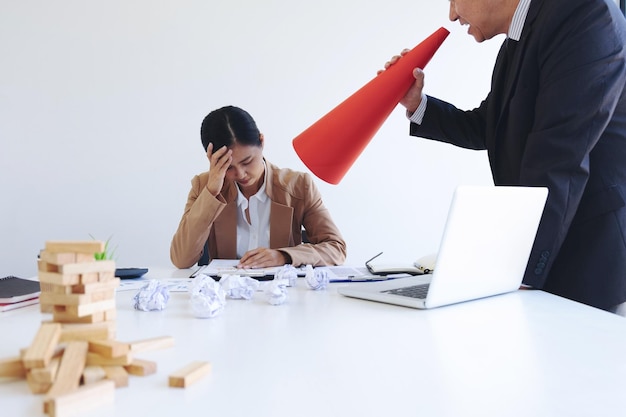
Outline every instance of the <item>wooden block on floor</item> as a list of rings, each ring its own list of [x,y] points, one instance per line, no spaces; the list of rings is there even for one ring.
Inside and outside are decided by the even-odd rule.
[[[82,384],[90,384],[102,380],[106,378],[106,373],[103,367],[99,366],[86,366],[83,371],[81,379]]]
[[[60,323],[42,323],[33,341],[26,351],[23,357],[24,366],[28,369],[47,366],[54,353],[60,337],[62,329]]]
[[[109,358],[92,352],[88,352],[87,357],[86,364],[89,366],[95,365],[98,366],[124,366],[132,364],[132,355],[130,352],[124,355],[119,356],[114,358]]]
[[[202,361],[195,361],[180,369],[169,376],[169,387],[179,387],[184,388],[196,382],[201,378],[209,373],[211,369],[211,365],[210,362]]]
[[[66,274],[82,274],[103,272],[110,271],[115,271],[115,261],[107,260],[103,260],[101,261],[97,261],[86,263],[67,264],[59,266],[59,272]]]
[[[112,340],[98,340],[96,341],[89,341],[89,352],[95,353],[108,358],[113,358],[122,356],[128,354],[130,351],[130,344]]]
[[[77,389],[67,393],[49,398],[44,405],[44,411],[51,417],[64,417],[75,416],[103,405],[114,403],[115,382],[107,379],[90,384],[81,386]]]
[[[61,332],[60,342],[65,342],[73,340],[82,340],[86,341],[114,339],[115,336],[116,326],[114,322],[103,321],[96,323],[63,323],[62,326],[62,334]]]
[[[55,380],[60,363],[61,357],[57,356],[52,358],[48,366],[41,368],[34,368],[29,371],[29,375],[33,382],[45,384],[52,384]]]
[[[35,380],[32,376],[31,371],[27,371],[26,377],[26,381],[30,391],[34,394],[43,394],[47,393],[52,385],[52,382],[40,382]]]
[[[16,356],[12,357],[0,359],[0,377],[15,378],[26,378],[26,369],[20,356]]]
[[[68,393],[78,388],[82,374],[86,364],[86,358],[88,347],[88,343],[84,341],[72,341],[67,343],[57,372],[55,380],[47,394],[45,401],[52,397]]]
[[[135,341],[130,343],[130,348],[133,353],[142,352],[160,349],[167,348],[174,346],[174,338],[170,336],[162,336],[158,337]]]
[[[139,359],[134,359],[130,365],[123,366],[124,368],[129,374],[139,376],[145,376],[150,375],[156,373],[157,369],[157,363],[152,361],[145,360]]]
[[[45,251],[53,253],[78,253],[95,255],[93,254],[104,252],[105,248],[105,242],[93,240],[89,241],[72,241],[68,240],[66,241],[49,241],[45,242]]]
[[[115,387],[119,388],[128,386],[129,382],[129,375],[123,366],[102,366],[106,374],[106,378],[113,381],[115,383]]]

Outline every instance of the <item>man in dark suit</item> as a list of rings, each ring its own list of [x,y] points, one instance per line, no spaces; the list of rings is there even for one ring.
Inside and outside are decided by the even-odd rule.
[[[626,20],[612,0],[450,0],[450,19],[469,26],[469,32],[479,43],[500,34],[507,35],[496,61],[490,93],[477,109],[463,112],[450,104],[423,94],[424,74],[419,68],[414,71],[416,81],[401,101],[411,121],[410,134],[467,148],[487,150],[495,185],[545,186],[549,187],[549,196],[523,281],[527,285],[603,309],[620,313],[626,299]],[[395,56],[386,66],[401,58]]]

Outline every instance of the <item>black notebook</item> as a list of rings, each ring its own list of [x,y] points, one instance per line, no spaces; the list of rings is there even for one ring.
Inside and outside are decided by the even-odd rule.
[[[14,303],[38,297],[40,293],[40,283],[36,281],[24,279],[13,276],[9,276],[0,278],[0,303]]]

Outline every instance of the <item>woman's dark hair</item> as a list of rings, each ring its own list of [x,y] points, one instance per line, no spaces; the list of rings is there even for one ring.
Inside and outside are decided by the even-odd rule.
[[[213,143],[213,152],[224,146],[229,147],[236,143],[243,145],[248,145],[261,146],[260,133],[254,120],[249,113],[242,109],[234,106],[225,106],[209,113],[204,119],[201,125],[201,139],[205,152],[209,143]]]

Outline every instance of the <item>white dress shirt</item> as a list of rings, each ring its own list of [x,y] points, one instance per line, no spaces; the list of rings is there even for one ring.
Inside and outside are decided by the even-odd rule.
[[[251,196],[249,200],[242,194],[241,190],[237,187],[238,192],[237,203],[237,255],[239,259],[248,251],[260,247],[269,247],[271,201],[266,193],[267,171],[265,168],[263,183],[257,193]],[[250,222],[248,222],[246,215],[246,209],[248,209]]]

